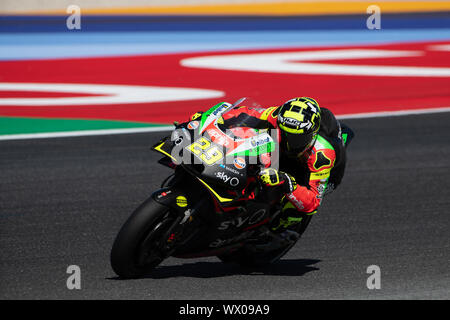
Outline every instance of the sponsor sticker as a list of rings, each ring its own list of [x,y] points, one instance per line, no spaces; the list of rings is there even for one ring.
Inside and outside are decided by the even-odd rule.
[[[328,178],[330,175],[330,170],[323,170],[319,172],[312,172],[310,176],[310,180],[322,180]]]
[[[233,187],[238,185],[240,182],[240,180],[238,178],[234,177],[232,178],[231,178],[230,182],[229,182],[232,187],[233,185]]]
[[[287,196],[291,202],[292,203],[293,203],[298,210],[300,210],[304,209],[304,207],[302,201],[298,199],[297,199],[292,193]]]
[[[226,166],[222,164],[218,165],[222,168],[226,169],[226,170],[231,172],[237,175],[241,175],[242,176],[243,174],[236,170],[230,167]]]
[[[286,124],[291,126],[296,127],[300,125],[300,122],[298,120],[291,118],[284,118],[284,124]]]
[[[201,115],[203,114],[198,112],[194,114],[191,118],[191,120],[195,120],[201,116],[203,116]]]
[[[234,160],[234,165],[238,170],[242,169],[246,167],[246,163],[244,159],[241,157],[236,157]]]
[[[240,182],[240,180],[236,177],[229,176],[224,172],[216,172],[215,175],[218,178],[222,180],[226,183],[229,183],[232,187],[237,186]]]
[[[212,114],[215,116],[216,116],[220,113],[224,111],[224,108],[225,110],[228,106],[227,104],[223,103],[223,104],[219,106],[216,110],[214,110]]]
[[[197,128],[198,128],[199,124],[199,122],[197,121],[192,121],[190,122],[189,122],[187,126],[189,130],[190,129],[193,130]]]
[[[263,219],[266,213],[266,209],[261,209],[248,216],[242,216],[231,220],[223,221],[217,229],[220,230],[225,230],[232,226],[238,228],[242,227],[247,222],[249,226],[255,224]]]
[[[268,143],[270,140],[270,138],[266,136],[267,137],[253,138],[250,143],[252,147],[257,147],[264,144]]]
[[[166,190],[168,191],[164,191],[160,193],[157,197],[159,199],[166,196],[171,193],[171,190]]]
[[[215,175],[217,178],[221,179],[225,182],[227,183],[231,178],[232,177],[228,176],[225,172],[216,172]]]
[[[182,196],[178,196],[176,199],[176,204],[180,207],[186,207],[188,205],[186,197]]]
[[[210,136],[212,141],[215,143],[228,147],[230,143],[229,142],[227,139],[226,135],[225,135],[219,131],[213,128],[209,129],[207,131]]]

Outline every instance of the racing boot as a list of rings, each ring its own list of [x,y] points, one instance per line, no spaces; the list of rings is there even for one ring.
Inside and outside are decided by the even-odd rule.
[[[272,232],[279,234],[283,236],[290,236],[291,231],[295,231],[298,235],[299,239],[306,229],[316,211],[309,213],[300,212],[287,200],[283,197],[282,203],[283,207],[279,215],[273,221],[270,228]]]

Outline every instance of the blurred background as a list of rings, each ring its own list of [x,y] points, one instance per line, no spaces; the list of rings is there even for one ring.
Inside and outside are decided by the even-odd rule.
[[[198,109],[205,109],[219,100],[234,100],[242,96],[251,96],[264,105],[278,104],[296,95],[312,96],[338,114],[346,114],[446,107],[450,105],[448,80],[450,25],[450,1],[294,1],[244,0],[240,1],[122,0],[62,0],[3,0],[0,5],[0,134],[18,134],[83,130],[137,128],[167,124],[175,120],[183,120]],[[253,63],[238,67],[232,55],[245,52]],[[209,61],[189,60],[185,59],[210,56]],[[323,51],[319,60],[313,61],[317,51]],[[289,61],[282,52],[295,54]],[[212,57],[229,55],[218,60]],[[256,60],[251,57],[265,53]],[[298,64],[305,58],[308,64]],[[335,49],[345,50],[338,54]]]

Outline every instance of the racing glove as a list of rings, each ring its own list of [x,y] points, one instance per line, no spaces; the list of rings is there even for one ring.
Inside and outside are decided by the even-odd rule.
[[[297,184],[294,177],[286,172],[278,171],[272,168],[267,168],[262,170],[261,170],[259,174],[259,178],[263,184],[267,187],[274,187],[281,186],[283,193],[287,194],[292,192],[297,189]]]

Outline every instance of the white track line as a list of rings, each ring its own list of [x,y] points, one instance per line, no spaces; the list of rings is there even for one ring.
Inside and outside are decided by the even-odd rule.
[[[87,136],[106,135],[127,134],[134,133],[157,132],[162,132],[174,130],[174,125],[170,126],[165,126],[142,128],[118,129],[96,130],[82,130],[78,131],[56,132],[44,133],[0,135],[0,141],[14,140],[31,139],[56,138],[73,137]],[[336,118],[341,119],[358,119],[382,117],[400,116],[411,115],[416,115],[434,113],[450,112],[450,107],[444,107],[440,108],[421,109],[411,110],[389,111],[349,114],[337,115]]]
[[[73,137],[86,136],[104,135],[127,134],[132,133],[155,132],[161,132],[173,130],[175,126],[160,126],[158,127],[139,128],[119,129],[90,130],[71,131],[63,132],[35,133],[31,134],[20,134],[0,135],[0,140],[11,140],[30,139],[53,138]]]

